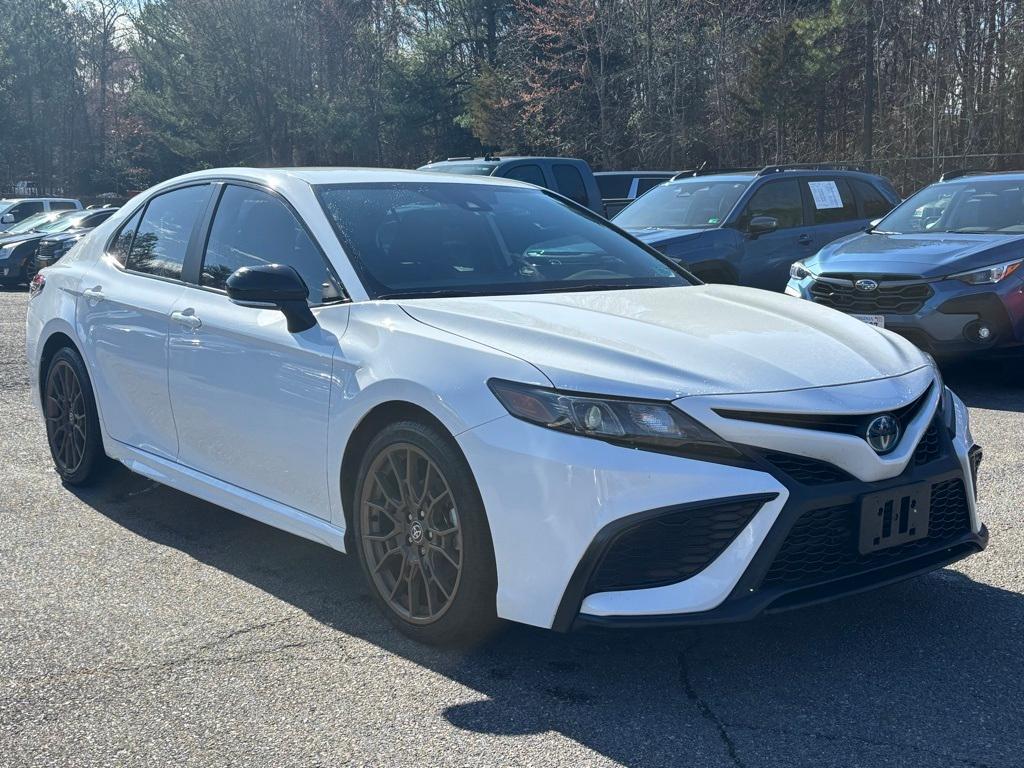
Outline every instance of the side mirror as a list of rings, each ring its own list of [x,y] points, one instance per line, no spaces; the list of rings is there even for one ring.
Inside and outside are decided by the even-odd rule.
[[[13,213],[9,213],[3,215],[0,219],[0,223],[5,224],[10,224],[15,223],[15,217]]]
[[[300,333],[316,325],[316,320],[307,303],[309,289],[295,269],[287,265],[271,264],[253,267],[242,267],[230,275],[226,281],[227,295],[233,303],[246,307],[279,309],[285,316],[289,333]]]
[[[778,227],[778,221],[775,217],[769,216],[753,216],[749,222],[747,228],[748,234],[754,237],[775,231]]]

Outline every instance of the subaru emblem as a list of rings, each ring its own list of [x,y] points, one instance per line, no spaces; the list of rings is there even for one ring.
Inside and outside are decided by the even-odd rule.
[[[868,292],[875,291],[878,287],[878,283],[874,280],[868,279],[863,279],[856,281],[855,286],[859,291]]]
[[[892,450],[896,445],[900,436],[900,424],[896,417],[890,414],[884,414],[873,418],[868,425],[865,434],[865,439],[873,450],[878,454],[883,454]]]

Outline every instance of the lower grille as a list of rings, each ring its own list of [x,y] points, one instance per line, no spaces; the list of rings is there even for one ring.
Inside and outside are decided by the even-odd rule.
[[[801,484],[815,486],[848,481],[854,479],[847,472],[829,463],[797,455],[773,452],[764,455],[767,460],[786,474]]]
[[[970,463],[974,495],[977,500],[978,494],[978,475],[980,466],[983,456],[982,448],[975,444],[970,450],[968,455]]]
[[[613,539],[590,578],[588,593],[651,587],[678,582],[695,575],[720,555],[750,521],[768,498],[749,499],[665,512],[628,528]]]
[[[970,531],[969,511],[963,482],[959,478],[938,483],[932,487],[928,537],[865,555],[859,553],[860,504],[829,507],[810,511],[802,515],[794,525],[762,582],[762,586],[793,586],[853,575],[931,549]]]
[[[933,421],[924,434],[915,450],[914,457],[914,464],[918,466],[929,463],[940,457],[942,452],[939,428],[937,421]]]
[[[874,291],[861,291],[854,287],[854,282],[817,280],[810,287],[811,299],[817,303],[848,313],[909,315],[916,313],[933,294],[931,287],[926,283],[897,283],[889,284],[881,283]]]

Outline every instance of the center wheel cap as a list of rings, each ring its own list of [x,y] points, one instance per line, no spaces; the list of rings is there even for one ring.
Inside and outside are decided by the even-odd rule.
[[[422,541],[424,537],[424,530],[423,525],[418,521],[414,521],[409,527],[409,535],[413,543],[418,543]]]

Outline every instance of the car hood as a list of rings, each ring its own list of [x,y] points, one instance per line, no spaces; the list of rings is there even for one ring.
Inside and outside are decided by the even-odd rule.
[[[705,285],[689,287],[477,298],[442,298],[401,301],[402,308],[417,321],[503,351],[533,364],[559,389],[663,399],[700,395],[779,391],[844,384],[901,375],[929,364],[924,355],[906,341],[827,308],[779,294],[736,286]]]
[[[625,228],[630,234],[647,244],[657,248],[667,243],[685,240],[691,241],[701,236],[709,230],[703,229],[682,229],[651,227]]]
[[[32,240],[41,238],[43,237],[42,233],[24,233],[12,235],[6,235],[0,232],[0,246]]]
[[[814,272],[822,274],[891,275],[932,278],[945,276],[978,267],[983,267],[1019,256],[1024,240],[1024,235],[1016,236],[942,233],[926,234],[900,234],[860,233],[825,246],[807,265]]]

